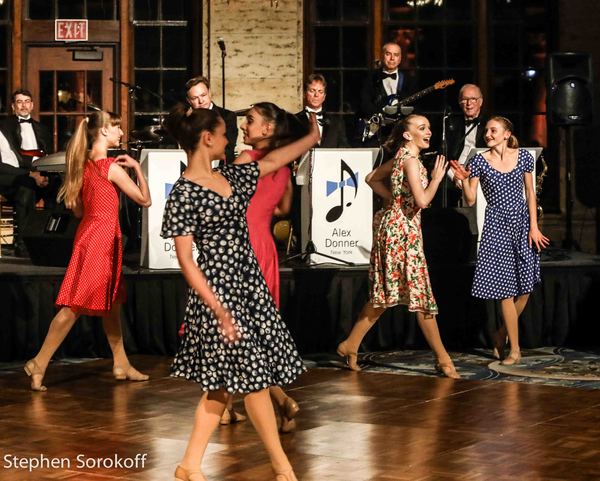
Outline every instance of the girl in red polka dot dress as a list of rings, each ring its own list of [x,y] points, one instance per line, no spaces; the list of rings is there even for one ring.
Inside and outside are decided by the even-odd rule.
[[[120,127],[120,118],[112,113],[99,111],[92,114],[79,124],[66,150],[66,177],[58,196],[81,220],[76,233],[72,255],[56,303],[60,309],[50,324],[49,331],[38,354],[26,363],[24,369],[31,378],[31,390],[44,392],[46,388],[42,383],[47,366],[54,353],[71,329],[79,316],[83,314],[102,317],[103,325],[114,359],[113,376],[118,380],[144,381],[149,378],[131,366],[124,349],[120,318],[120,306],[125,299],[125,289],[122,271],[122,250],[119,220],[119,193],[122,192],[144,208],[150,206],[151,201],[149,189],[138,162],[126,154],[113,158],[107,158],[107,149],[118,147],[123,133]],[[124,168],[133,168],[138,181],[137,185],[130,177]]]

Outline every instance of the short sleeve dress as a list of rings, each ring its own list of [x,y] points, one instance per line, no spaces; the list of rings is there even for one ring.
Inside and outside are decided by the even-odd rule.
[[[218,168],[231,185],[232,195],[226,198],[183,177],[176,182],[166,203],[161,234],[164,238],[192,235],[198,253],[197,262],[219,300],[230,310],[242,336],[235,344],[224,344],[218,330],[218,323],[213,314],[194,291],[190,288],[185,314],[185,332],[172,366],[172,375],[197,382],[207,391],[225,389],[231,393],[248,393],[276,385],[282,386],[291,383],[305,368],[289,332],[283,322],[272,298],[250,244],[246,216],[248,204],[255,190],[259,172],[257,162],[242,165],[230,164]]]
[[[532,292],[535,284],[540,282],[540,263],[539,256],[534,247],[529,246],[528,237],[530,225],[530,219],[527,204],[523,194],[524,190],[524,175],[534,171],[534,160],[531,154],[523,149],[519,149],[516,167],[511,172],[503,173],[493,168],[480,153],[469,162],[470,177],[478,177],[487,203],[483,229],[477,257],[477,261],[472,289],[472,296],[485,299],[505,299]]]
[[[400,149],[393,161],[393,169],[391,175],[392,201],[389,207],[376,217],[374,224],[374,239],[369,272],[370,302],[377,307],[389,307],[400,304],[407,305],[409,310],[433,314],[437,313],[438,309],[432,290],[423,248],[421,225],[421,209],[417,206],[404,171],[405,162],[412,154],[405,149]],[[419,160],[420,179],[424,189],[428,184],[427,171]]]
[[[103,316],[109,311],[114,303],[124,303],[126,295],[122,272],[122,238],[119,221],[119,188],[108,179],[108,172],[115,159],[107,158],[94,161],[87,161],[84,170],[81,194],[83,209],[83,217],[77,228],[71,257],[56,303],[57,307],[68,306],[76,313],[90,315]]]

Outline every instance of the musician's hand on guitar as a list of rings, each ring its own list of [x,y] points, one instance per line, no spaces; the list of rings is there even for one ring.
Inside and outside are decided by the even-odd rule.
[[[435,164],[432,170],[431,175],[432,180],[436,181],[441,182],[445,176],[448,165],[445,159],[445,156],[441,155],[437,155],[436,158]]]
[[[117,164],[122,167],[127,168],[134,168],[140,164],[134,159],[130,156],[126,154],[121,154],[115,158]]]
[[[450,165],[454,172],[455,179],[460,181],[467,180],[469,177],[469,172],[463,165],[459,164],[457,160],[451,160]]]
[[[48,177],[43,175],[40,172],[32,171],[29,174],[30,177],[33,178],[37,186],[42,188],[47,186],[48,184]]]

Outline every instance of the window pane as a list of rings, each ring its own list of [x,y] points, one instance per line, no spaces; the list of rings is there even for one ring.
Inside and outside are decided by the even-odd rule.
[[[162,20],[187,20],[186,7],[189,7],[189,0],[162,0]]]
[[[341,76],[339,71],[330,71],[325,73],[325,75],[327,82],[327,87],[326,110],[339,111],[341,106]]]
[[[134,45],[135,51],[135,67],[160,67],[160,43],[161,27],[143,27],[137,26],[134,31],[135,39]]]
[[[347,112],[354,112],[358,110],[362,85],[366,78],[368,73],[368,70],[361,70],[357,71],[353,70],[351,71],[343,71],[343,100],[342,111]]]
[[[414,19],[416,10],[412,7],[408,5],[406,0],[390,0],[387,2],[387,15],[390,20],[410,20]]]
[[[155,112],[160,110],[160,101],[154,94],[160,92],[160,71],[144,71],[136,70],[135,75],[135,83],[145,89],[141,91],[136,91],[135,96],[135,110],[142,112]]]
[[[518,71],[513,70],[503,71],[498,69],[493,77],[493,90],[495,97],[495,106],[501,106],[506,110],[518,110],[520,102],[519,95],[519,78]]]
[[[519,49],[521,40],[518,27],[513,28],[513,31],[511,35],[506,35],[506,26],[496,26],[494,29],[494,36],[493,41],[494,49],[494,53],[493,57],[494,61],[494,67],[516,67],[520,65]]]
[[[163,27],[163,67],[186,67],[188,64],[188,47],[189,43],[187,34],[188,30],[182,27]]]
[[[116,9],[115,6],[115,0],[87,0],[87,18],[91,20],[92,19],[107,20],[116,19],[115,16]]]
[[[335,27],[317,27],[315,30],[315,42],[318,47],[315,52],[315,65],[316,69],[323,68],[340,67],[340,57],[339,52],[340,48],[339,41],[339,29]]]
[[[158,10],[159,0],[134,0],[134,20],[158,20]]]
[[[164,100],[163,110],[170,110],[177,102],[185,102],[185,83],[188,79],[188,75],[187,71],[167,71],[169,70],[163,72],[163,102]]]
[[[69,19],[70,18],[75,19],[84,18],[84,3],[80,0],[58,0],[58,13],[57,17]]]
[[[473,17],[472,0],[445,0],[446,14],[446,18],[450,20],[454,20],[471,21]]]
[[[444,32],[443,27],[431,26],[421,27],[418,31],[417,43],[417,55],[416,59],[418,67],[440,67],[444,65]]]
[[[0,67],[7,67],[7,34],[8,28],[3,24],[0,28]]]
[[[368,0],[354,0],[352,1],[347,1],[342,3],[342,12],[343,20],[347,20],[354,21],[361,20],[368,21],[370,8],[369,9],[370,3]]]
[[[57,111],[62,112],[83,112],[85,103],[84,100],[84,71],[59,71],[57,74],[57,88],[56,92],[57,104]]]
[[[367,67],[368,59],[368,49],[369,43],[366,27],[347,27],[342,29],[343,53],[343,58],[342,65],[345,67]]]
[[[444,104],[442,96],[439,91],[433,91],[433,92],[420,98],[413,103],[418,111],[443,111]],[[420,70],[419,72],[417,86],[418,84],[418,89],[424,89],[435,84],[439,80],[444,78],[445,73],[441,70]]]
[[[84,118],[84,116],[77,116],[57,115],[57,128],[58,144],[57,146],[59,151],[65,151],[67,144],[73,135],[76,129],[79,124]]]
[[[432,2],[416,8],[415,9],[420,20],[425,20],[429,21],[433,20],[440,21],[444,18],[445,9],[443,5],[438,5]]]
[[[28,13],[28,17],[31,19],[54,19],[54,11],[53,7],[54,3],[53,1],[43,0],[29,0]]]
[[[45,94],[40,94],[39,105],[40,112],[50,112],[54,111],[53,101],[55,97],[51,94],[55,92],[54,83],[54,71],[40,71],[39,76],[39,86],[40,92]]]
[[[447,65],[455,67],[473,67],[473,55],[475,43],[475,33],[472,27],[464,27],[449,27],[446,29],[447,55]]]
[[[495,20],[499,20],[514,21],[521,24],[522,18],[522,10],[520,1],[514,2],[508,2],[505,0],[494,0],[490,2],[490,8],[492,15]]]
[[[7,111],[7,107],[5,104],[5,99],[8,103],[9,100],[6,100],[8,95],[7,88],[7,79],[8,75],[6,70],[0,70],[0,112],[4,113]]]
[[[10,13],[10,2],[5,2],[0,3],[0,19],[5,19],[3,20],[9,19]]]
[[[314,2],[316,21],[323,21],[338,20],[340,16],[340,10],[339,6],[340,0],[320,0]]]
[[[43,125],[47,128],[48,132],[53,133],[54,131],[54,116],[52,115],[40,115],[39,120],[42,125]],[[60,148],[57,150],[65,150],[64,148],[60,149]],[[54,146],[52,146],[54,152]]]
[[[102,101],[102,71],[87,71],[86,104],[87,111],[92,111],[96,108],[105,108],[108,110],[112,110],[113,106],[103,106]]]

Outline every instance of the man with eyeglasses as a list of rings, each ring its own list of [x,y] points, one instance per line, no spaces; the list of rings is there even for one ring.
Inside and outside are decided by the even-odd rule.
[[[456,159],[462,166],[466,162],[468,155],[472,148],[487,146],[484,139],[485,125],[485,120],[482,116],[483,96],[479,87],[474,84],[464,84],[459,91],[458,102],[463,114],[449,118],[447,128],[448,150],[448,158],[452,160]],[[448,204],[450,207],[458,205],[462,194],[456,189],[448,189]],[[453,169],[448,169],[448,177],[459,190],[461,188],[460,181],[455,181]]]
[[[304,85],[304,102],[305,108],[296,114],[301,124],[308,128],[310,113],[314,112],[317,116],[321,137],[319,147],[330,148],[344,148],[349,147],[346,134],[344,122],[338,115],[331,114],[324,111],[323,106],[326,96],[327,82],[323,75],[316,73],[312,73],[307,79]]]
[[[35,158],[52,152],[52,137],[44,125],[32,118],[31,114],[34,108],[32,93],[25,89],[19,89],[12,93],[12,107],[14,115],[8,116],[0,126],[0,193],[13,204],[15,213],[15,255],[19,257],[28,257],[28,253],[22,238],[22,231],[39,200],[43,199],[46,207],[51,207],[55,205],[57,192],[60,185],[60,179],[57,175],[51,178],[33,169],[32,162]]]
[[[203,76],[198,76],[191,79],[186,83],[187,99],[188,103],[192,109],[197,109],[204,108],[217,111],[224,121],[226,126],[226,135],[228,142],[225,151],[226,161],[229,163],[235,161],[235,151],[238,135],[237,118],[234,112],[218,106],[213,103],[211,95],[209,80]]]

